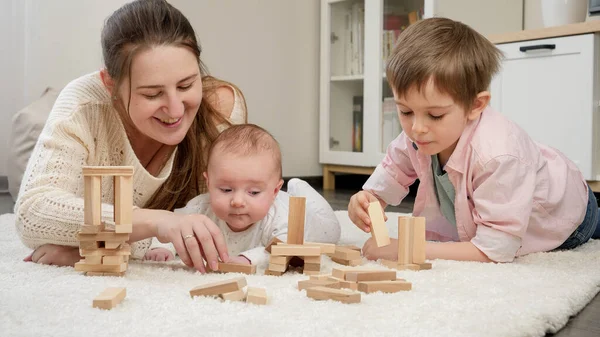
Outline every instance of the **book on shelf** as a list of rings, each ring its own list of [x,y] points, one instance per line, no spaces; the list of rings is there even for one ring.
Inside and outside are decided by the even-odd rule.
[[[352,152],[363,152],[363,96],[353,96],[353,109],[352,114],[353,118],[352,129]]]

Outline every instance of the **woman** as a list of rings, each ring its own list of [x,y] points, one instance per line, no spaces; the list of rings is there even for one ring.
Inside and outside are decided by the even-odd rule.
[[[111,166],[129,165],[134,167],[133,187],[134,191],[133,230],[130,239],[134,257],[142,257],[153,236],[162,242],[172,242],[184,263],[205,272],[203,258],[208,262],[229,259],[223,236],[214,223],[204,216],[173,214],[172,209],[184,206],[187,201],[204,190],[203,172],[206,166],[205,151],[221,130],[234,123],[246,122],[246,109],[243,96],[235,86],[208,76],[200,60],[200,48],[193,29],[182,13],[163,0],[138,0],[123,6],[109,17],[102,32],[102,45],[105,69],[74,80],[64,89],[57,100],[28,163],[15,209],[18,233],[25,245],[36,250],[25,260],[45,264],[72,265],[80,259],[77,247],[76,234],[83,222],[83,186],[82,167],[86,165]],[[102,220],[110,226],[113,212],[112,184],[107,180],[103,185]]]

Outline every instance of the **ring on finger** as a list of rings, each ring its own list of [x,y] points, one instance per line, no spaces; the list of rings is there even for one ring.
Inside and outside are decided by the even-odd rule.
[[[189,234],[187,236],[186,234],[183,238],[184,240],[188,240],[187,239],[195,237],[195,235],[193,234]]]

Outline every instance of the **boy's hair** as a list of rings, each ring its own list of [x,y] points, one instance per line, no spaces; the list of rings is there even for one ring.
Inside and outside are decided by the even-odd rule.
[[[278,143],[270,133],[261,127],[254,124],[246,124],[232,125],[221,133],[210,146],[208,154],[208,166],[216,150],[220,153],[232,153],[246,156],[266,152],[270,152],[275,162],[275,168],[280,179],[282,176],[281,151]]]
[[[478,93],[488,90],[493,76],[499,70],[502,53],[486,38],[465,24],[445,18],[430,18],[418,22],[410,26],[400,34],[396,45],[387,63],[386,74],[389,84],[399,97],[405,96],[409,90],[414,88],[421,92],[431,78],[436,89],[451,96],[462,107],[469,110]]]

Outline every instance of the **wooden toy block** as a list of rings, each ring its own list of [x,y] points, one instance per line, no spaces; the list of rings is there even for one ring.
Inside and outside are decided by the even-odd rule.
[[[301,256],[305,264],[320,264],[321,262],[321,256]]]
[[[218,265],[218,272],[231,273],[256,274],[256,265],[250,265],[233,263],[229,263],[219,262]]]
[[[399,217],[398,220],[398,258],[397,260],[399,264],[408,264],[412,263],[412,236],[411,232],[412,226],[412,217]]]
[[[84,176],[84,224],[91,226],[100,226],[102,217],[101,210],[102,201],[101,196],[101,176]],[[84,170],[85,173],[85,167]]]
[[[361,252],[362,249],[359,247],[355,245],[338,245],[337,247],[345,248],[358,251]]]
[[[272,246],[271,250],[271,254],[275,256],[320,256],[321,252],[320,247],[316,246],[290,245],[278,245]]]
[[[106,256],[102,257],[102,264],[107,265],[119,265],[125,262],[124,259],[122,255],[115,255],[113,256]]]
[[[320,262],[319,264],[305,263],[303,267],[303,270],[306,271],[320,271],[321,267]]]
[[[190,294],[192,297],[197,296],[212,296],[242,290],[247,284],[245,277],[240,277],[236,278],[222,281],[205,284],[196,287],[190,290]]]
[[[318,275],[314,275],[310,276],[310,280],[327,280],[333,275],[329,274],[316,274]]]
[[[133,186],[132,184],[133,176],[114,176],[114,211],[115,231],[118,233],[132,233],[122,230],[131,230],[133,206]]]
[[[377,247],[381,247],[389,245],[391,241],[390,240],[389,234],[384,218],[384,214],[383,210],[379,201],[375,201],[370,203],[368,208],[368,212],[371,222],[371,233],[376,243]]]
[[[295,244],[302,245],[304,242],[305,209],[306,199],[305,197],[301,197],[289,196],[289,203],[288,225],[287,244]],[[296,255],[302,255],[301,253]]]
[[[380,281],[358,282],[358,290],[362,292],[369,293],[380,291],[386,293],[392,293],[402,291],[408,291],[412,289],[412,283],[401,280],[395,280],[391,281]]]
[[[81,261],[75,263],[74,267],[76,271],[87,272],[106,272],[117,273],[126,271],[127,264],[123,263],[119,265],[107,265],[103,264],[97,265],[93,265],[87,264]]]
[[[359,303],[361,299],[360,293],[355,292],[342,289],[335,289],[319,286],[306,289],[307,296],[316,300],[333,300],[338,301],[344,303]]]
[[[284,242],[282,241],[276,237],[274,237],[265,248],[265,250],[269,253],[271,253],[271,247],[274,245],[278,245],[276,244]]]
[[[83,170],[83,177],[90,176],[132,176],[134,171],[132,166],[84,166],[82,170]]]
[[[354,268],[346,267],[334,267],[336,268],[332,268],[332,277],[334,277],[342,280],[346,280],[345,276],[347,272],[368,272],[377,271],[380,269],[375,269],[371,267]]]
[[[106,241],[105,244],[105,248],[108,249],[118,249],[122,246],[123,242],[110,241]]]
[[[125,272],[114,273],[108,272],[86,272],[85,275],[88,276],[110,276],[121,277],[125,275]]]
[[[84,263],[88,265],[98,265],[102,264],[102,256],[86,256],[84,260]]]
[[[284,272],[280,272],[271,270],[270,269],[266,269],[264,273],[264,275],[276,276],[280,276],[283,275]]]
[[[116,225],[115,228],[115,232],[118,233],[132,233],[132,224],[123,225],[125,224],[121,225]]]
[[[420,266],[416,264],[401,264],[396,261],[381,259],[381,264],[385,265],[386,267],[398,270],[412,270],[416,271],[421,270]]]
[[[103,292],[93,299],[93,307],[102,309],[109,310],[113,308],[121,302],[126,296],[126,288],[106,288]]]
[[[333,281],[339,282],[341,288],[348,289],[356,291],[358,288],[358,283],[337,278],[333,277],[328,278]]]
[[[307,246],[320,246],[321,248],[321,253],[324,254],[332,254],[336,251],[335,250],[336,245],[331,243],[324,243],[308,242],[304,242],[304,245]]]
[[[362,259],[354,259],[352,260],[340,259],[333,257],[331,257],[331,260],[336,263],[348,266],[358,266],[362,264]]]
[[[262,288],[250,287],[247,288],[247,293],[246,302],[255,304],[260,305],[266,305],[268,301],[266,290]]]
[[[268,268],[268,270],[276,272],[280,272],[283,273],[287,270],[288,266],[287,265],[283,265],[271,263],[269,263]]]
[[[88,249],[80,248],[80,256],[117,256],[121,255],[126,256],[131,255],[131,249],[129,244],[123,244],[123,247],[120,249],[108,249],[104,248],[92,249]]]
[[[413,217],[412,242],[413,246],[412,249],[412,263],[416,264],[420,264],[425,263],[426,257],[426,253],[425,249],[426,243],[426,221],[424,217]]]
[[[334,254],[330,257],[338,259],[351,260],[361,259],[360,251],[358,251],[342,247],[336,246],[336,248]]]
[[[289,263],[291,258],[292,257],[286,256],[273,256],[271,255],[268,262],[276,264],[285,265]]]
[[[303,269],[302,272],[305,275],[311,276],[312,275],[317,275],[321,273],[321,271],[319,270],[309,270]]]
[[[82,233],[78,233],[78,240],[82,242],[91,241],[104,241],[117,242],[121,243],[129,240],[129,233],[118,233],[105,231],[100,233],[90,234]]]
[[[99,249],[99,247],[98,242],[92,241],[88,241],[86,242],[79,242],[80,251],[81,250],[92,250]]]
[[[246,293],[242,290],[236,290],[236,291],[220,294],[218,296],[224,300],[233,301],[242,301],[246,299]]]
[[[396,280],[396,271],[366,271],[368,272],[362,271],[347,271],[345,275],[347,281],[357,282],[374,281],[387,281]]]
[[[331,288],[340,289],[341,287],[340,282],[333,280],[314,280],[308,279],[310,280],[302,280],[298,282],[298,290],[302,290],[314,287],[321,286]]]
[[[432,264],[430,263],[424,262],[426,263],[422,263],[416,264],[419,266],[419,270],[428,270],[432,269]]]
[[[80,227],[80,233],[91,234],[93,234],[101,232],[105,230],[105,226],[104,223],[100,223],[102,224],[96,226],[92,225],[84,225]]]

